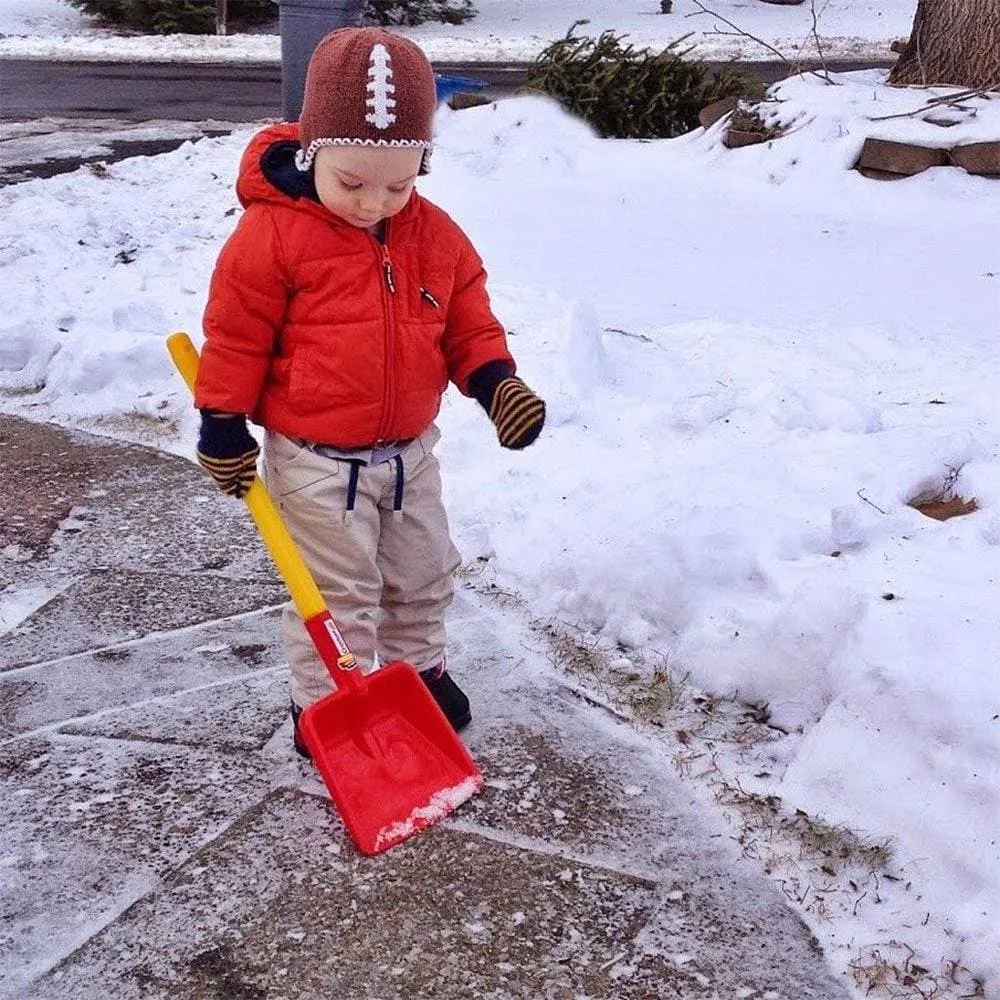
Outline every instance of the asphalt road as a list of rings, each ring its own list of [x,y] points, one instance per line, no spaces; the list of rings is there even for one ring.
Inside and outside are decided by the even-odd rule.
[[[279,65],[243,65],[167,63],[115,63],[0,60],[0,120],[23,121],[41,118],[109,118],[131,122],[156,120],[249,122],[281,115],[281,78]],[[526,67],[521,64],[437,64],[438,71],[488,82],[490,95],[496,97],[511,93],[524,80]],[[769,84],[788,76],[789,65],[781,62],[755,63],[746,66]],[[845,63],[836,65],[837,70],[865,68],[872,63]]]
[[[99,117],[125,121],[156,120],[200,121],[210,119],[247,122],[281,114],[280,66],[274,65],[206,65],[179,63],[117,63],[30,61],[0,61],[3,82],[0,100],[0,117],[17,122],[46,117]]]
[[[129,156],[153,155],[170,150],[186,140],[231,131],[236,125],[281,117],[281,69],[275,64],[108,63],[0,60],[0,186],[71,171],[86,163],[110,163]],[[493,100],[513,94],[526,78],[526,65],[487,63],[439,63],[437,71],[487,83],[487,93]],[[767,84],[787,77],[790,66],[781,62],[745,64]],[[869,64],[843,63],[830,67],[842,70],[865,68]],[[709,70],[722,69],[722,64],[709,64]]]

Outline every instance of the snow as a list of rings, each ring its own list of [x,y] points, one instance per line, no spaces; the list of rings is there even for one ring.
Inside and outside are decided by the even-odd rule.
[[[62,588],[53,588],[40,585],[29,585],[16,588],[9,588],[0,593],[0,636],[11,631],[60,593]],[[13,551],[14,547],[10,546],[0,552],[0,556],[19,561],[19,552]]]
[[[215,121],[193,122],[162,120],[128,123],[113,119],[61,119],[43,118],[25,122],[4,122],[3,138],[0,142],[0,173],[47,160],[66,159],[78,164],[82,158],[112,157],[115,142],[152,142],[174,140],[179,142],[207,133],[221,134],[232,130],[233,124]]]
[[[479,408],[453,393],[444,402],[440,451],[455,542],[496,586],[520,595],[536,616],[620,647],[621,671],[654,657],[697,690],[768,705],[778,741],[731,761],[741,782],[796,809],[894,844],[896,861],[914,890],[810,923],[843,962],[869,942],[902,941],[934,960],[956,960],[1000,991],[1000,704],[997,584],[1000,571],[1000,413],[996,401],[1000,315],[1000,205],[996,182],[948,166],[892,183],[866,179],[851,169],[866,136],[947,145],[1000,139],[1000,100],[976,99],[910,116],[943,90],[889,90],[880,71],[794,78],[774,88],[764,117],[787,131],[776,141],[735,151],[721,145],[723,124],[666,142],[601,141],[546,99],[525,97],[459,113],[440,111],[434,169],[420,188],[463,223],[488,264],[493,299],[525,378],[548,401],[547,431],[524,453],[501,452]],[[0,409],[192,453],[196,416],[163,348],[174,328],[198,332],[211,265],[239,210],[232,187],[238,158],[253,129],[241,128],[231,136],[188,143],[174,152],[0,189],[2,282],[16,290],[0,319]],[[590,7],[596,31],[610,4],[480,2],[480,19],[460,28],[414,30],[435,58],[513,57]],[[1,53],[121,55],[132,44],[188,58],[218,41],[119,39],[96,31],[56,0],[7,0],[0,15]],[[913,3],[834,4],[822,12],[839,38],[889,39],[908,30]],[[803,37],[806,8],[717,5],[756,33]],[[699,23],[680,0],[669,18],[635,2],[616,7],[615,25],[635,32]],[[942,522],[924,517],[908,501],[948,488],[979,503],[976,513]],[[0,605],[0,630],[28,614],[48,594],[28,584]],[[224,41],[244,60],[251,38]]]
[[[477,775],[465,779],[457,785],[435,791],[425,805],[415,807],[405,819],[396,821],[379,831],[376,837],[373,852],[378,853],[391,847],[430,825],[441,820],[482,789],[483,785],[482,778]]]
[[[76,34],[87,30],[88,18],[81,12],[62,0],[5,0],[0,12],[0,35],[8,35],[38,37]]]
[[[750,0],[675,0],[671,15],[661,14],[658,0],[477,0],[478,16],[464,25],[427,24],[401,30],[418,41],[433,61],[532,61],[549,42],[565,35],[576,20],[587,19],[586,32],[593,35],[608,29],[626,33],[635,46],[661,47],[682,38],[699,57],[712,60],[777,58],[774,48],[791,61],[818,56],[812,24],[814,7],[824,56],[829,59],[891,60],[890,42],[910,31],[915,5],[913,0],[820,0],[795,6],[781,6]],[[141,61],[180,61],[277,63],[281,60],[278,34],[255,33],[223,37],[182,35],[160,37],[116,35],[107,29],[98,29],[81,13],[60,0],[5,0],[0,11],[0,58]]]

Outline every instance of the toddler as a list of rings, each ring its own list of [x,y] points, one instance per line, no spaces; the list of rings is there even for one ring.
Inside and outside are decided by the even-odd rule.
[[[535,441],[545,421],[545,403],[518,378],[502,327],[491,311],[482,261],[458,225],[414,190],[416,178],[428,171],[436,97],[433,69],[417,45],[380,28],[344,28],[321,40],[309,63],[300,122],[269,126],[252,139],[242,159],[236,191],[245,211],[218,257],[204,317],[205,340],[194,398],[202,416],[197,456],[224,492],[240,498],[253,482],[259,450],[246,418],[263,427],[264,479],[331,612],[363,670],[399,659],[414,665],[457,732],[472,719],[468,699],[447,670],[444,614],[453,597],[453,574],[460,560],[450,537],[434,446],[440,436],[434,422],[448,382],[483,405],[504,448],[521,449]],[[292,675],[291,694],[296,750],[308,757],[296,725],[301,709],[331,692],[332,682],[292,605],[284,611],[283,632]]]

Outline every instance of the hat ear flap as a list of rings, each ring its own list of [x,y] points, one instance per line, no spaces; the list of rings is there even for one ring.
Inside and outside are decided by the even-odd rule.
[[[421,176],[429,174],[431,166],[431,158],[433,150],[431,146],[427,146],[423,151],[420,165],[418,171],[418,175]]]

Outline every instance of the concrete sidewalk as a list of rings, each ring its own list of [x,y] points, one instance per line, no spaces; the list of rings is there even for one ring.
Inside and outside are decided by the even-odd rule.
[[[255,998],[434,998],[832,1000],[849,996],[776,888],[741,859],[724,826],[704,812],[674,773],[667,751],[566,692],[519,614],[465,586],[450,617],[453,668],[473,697],[475,718],[466,739],[487,780],[487,789],[447,821],[373,860],[355,852],[312,769],[293,755],[277,611],[285,597],[242,506],[219,496],[194,464],[147,449],[0,416],[0,781],[4,818],[0,833],[0,996],[52,1000]]]

